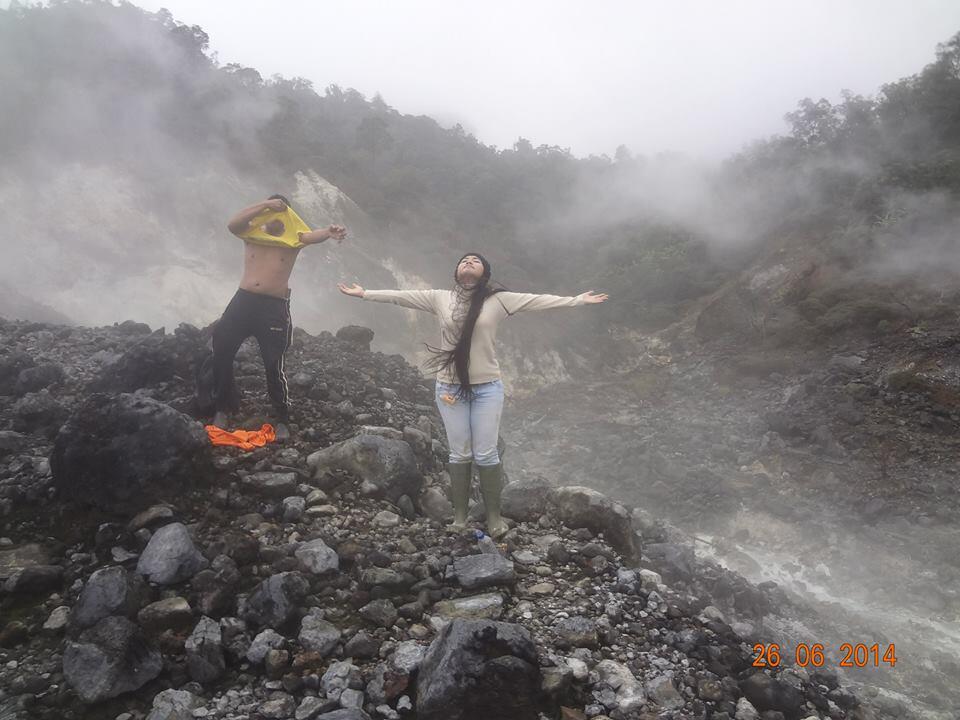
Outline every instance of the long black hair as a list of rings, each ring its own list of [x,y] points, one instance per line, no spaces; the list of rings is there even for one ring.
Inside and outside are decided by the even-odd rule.
[[[473,331],[485,300],[495,294],[508,289],[504,287],[492,287],[490,283],[491,269],[490,263],[480,254],[475,252],[468,252],[461,256],[454,269],[454,281],[458,284],[457,269],[464,258],[474,256],[480,260],[485,271],[472,290],[469,308],[462,325],[455,347],[451,350],[444,350],[425,344],[434,357],[426,363],[427,367],[434,370],[445,369],[453,365],[460,385],[456,395],[458,399],[473,400],[473,390],[469,376],[469,361]]]

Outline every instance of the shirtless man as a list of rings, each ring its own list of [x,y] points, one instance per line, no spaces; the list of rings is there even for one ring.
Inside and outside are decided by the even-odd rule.
[[[288,282],[300,249],[279,245],[275,246],[259,244],[245,240],[244,269],[239,288],[213,330],[214,376],[216,411],[213,421],[214,426],[226,429],[230,413],[239,410],[238,396],[234,385],[233,362],[239,347],[246,338],[253,336],[257,339],[265,368],[268,393],[274,409],[274,425],[278,441],[290,438],[288,389],[283,367],[284,354],[291,342],[292,328],[289,305],[290,292]],[[267,200],[243,209],[228,222],[228,229],[240,238],[250,229],[252,220],[265,210],[282,211],[290,204],[282,195],[273,195]],[[306,245],[319,244],[331,238],[342,240],[347,233],[343,226],[331,225],[326,228],[298,234],[300,242]],[[261,227],[265,233],[278,237],[283,235],[285,228],[278,218]]]

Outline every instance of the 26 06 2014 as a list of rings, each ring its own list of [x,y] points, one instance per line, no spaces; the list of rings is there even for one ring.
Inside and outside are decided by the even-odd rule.
[[[878,643],[869,644],[861,643],[843,643],[838,647],[841,658],[838,664],[841,667],[878,667],[882,665],[894,667],[896,663],[895,643],[882,646]],[[793,653],[793,664],[802,667],[823,667],[826,663],[826,646],[821,643],[797,643]],[[755,643],[754,648],[754,659],[752,665],[756,667],[779,667],[784,661],[781,645],[774,643]]]

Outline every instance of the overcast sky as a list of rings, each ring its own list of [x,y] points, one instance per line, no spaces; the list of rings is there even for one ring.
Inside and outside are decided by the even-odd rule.
[[[612,153],[620,143],[644,155],[670,149],[714,160],[761,136],[785,131],[783,115],[805,96],[838,100],[841,88],[872,95],[884,83],[916,72],[933,59],[935,45],[960,30],[960,0],[639,0],[632,2],[565,0],[507,2],[496,0],[468,3],[435,0],[320,2],[309,0],[136,0],[135,4],[153,11],[166,6],[179,21],[202,26],[221,63],[238,62],[263,73],[309,78],[320,92],[330,83],[354,88],[370,98],[379,91],[387,103],[403,113],[430,115],[447,127],[459,122],[484,143],[509,148],[521,135],[534,143],[566,146],[577,155]]]

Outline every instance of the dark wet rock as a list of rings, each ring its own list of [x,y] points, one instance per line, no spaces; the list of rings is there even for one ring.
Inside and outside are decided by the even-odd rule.
[[[457,579],[464,589],[471,590],[500,585],[512,585],[516,579],[513,562],[498,554],[483,553],[455,559],[453,568]]]
[[[67,420],[68,411],[45,389],[35,393],[29,393],[14,403],[12,410],[13,419],[12,424],[13,431],[35,434],[50,438],[56,436],[62,425]]]
[[[342,708],[328,713],[324,713],[315,717],[315,720],[371,720],[370,716],[363,711],[357,708]]]
[[[173,380],[177,377],[192,377],[194,370],[206,350],[201,344],[182,335],[166,336],[158,332],[144,338],[128,349],[118,358],[104,367],[97,378],[90,383],[89,391],[109,393],[131,393],[142,388],[148,388]]]
[[[367,632],[361,630],[354,635],[345,645],[344,652],[346,656],[362,659],[368,659],[377,657],[381,643]]]
[[[29,442],[28,436],[18,432],[10,430],[0,430],[0,458],[10,454],[22,451],[28,446]]]
[[[536,718],[541,682],[536,646],[529,632],[521,626],[493,621],[457,619],[450,622],[430,645],[419,671],[416,710],[420,720],[487,720],[494,717],[504,720],[532,720]]]
[[[500,619],[504,611],[504,597],[498,593],[490,593],[445,600],[437,603],[434,607],[435,613],[441,617],[449,619],[457,618],[474,619]]]
[[[258,627],[280,628],[295,616],[297,609],[309,590],[309,583],[300,572],[290,571],[273,575],[260,583],[246,601],[245,619]]]
[[[359,435],[311,454],[306,461],[318,476],[333,470],[345,470],[355,475],[390,500],[396,502],[402,495],[417,496],[423,481],[413,450],[406,442],[384,438],[376,435]]]
[[[298,477],[296,473],[290,472],[256,472],[243,478],[244,487],[263,496],[278,499],[286,497],[297,491]]]
[[[161,526],[173,521],[175,515],[172,507],[165,505],[155,505],[139,513],[128,522],[128,529],[131,533],[135,533],[140,530],[146,528],[152,531]]]
[[[396,621],[398,616],[397,611],[393,603],[387,599],[380,599],[371,602],[360,608],[359,613],[363,618],[377,626],[385,628],[390,628]]]
[[[185,598],[178,597],[164,599],[151,603],[140,610],[137,615],[138,622],[147,632],[159,632],[169,629],[182,629],[188,627],[192,621],[193,615],[189,604]]]
[[[301,545],[295,552],[295,557],[299,560],[306,570],[318,576],[330,573],[339,569],[339,555],[321,539],[315,539]]]
[[[340,630],[334,625],[323,618],[322,614],[315,612],[310,612],[302,619],[300,632],[298,638],[301,645],[306,650],[316,652],[323,656],[329,655],[339,643],[341,635]]]
[[[260,705],[257,712],[260,716],[269,720],[285,720],[293,715],[297,706],[295,699],[291,696],[287,694],[279,694],[279,696],[265,702]]]
[[[55,565],[33,565],[18,570],[3,583],[3,591],[12,595],[36,595],[50,592],[59,589],[62,583],[64,572],[62,567]]]
[[[650,543],[643,547],[644,555],[649,559],[653,567],[668,580],[678,580],[689,581],[693,574],[695,556],[692,547],[672,543]]]
[[[14,648],[24,644],[28,639],[30,634],[28,626],[20,621],[10,621],[0,629],[0,647],[5,648]]]
[[[150,539],[137,564],[137,572],[146,577],[152,583],[163,585],[173,585],[189,578],[210,564],[196,548],[186,527],[181,523],[171,523],[160,528]]]
[[[151,711],[146,720],[193,720],[193,710],[203,705],[203,700],[187,690],[166,689],[160,692],[154,697]]]
[[[337,332],[335,336],[339,339],[352,344],[361,349],[368,350],[374,337],[374,331],[366,327],[354,325],[342,326]]]
[[[549,510],[549,497],[552,486],[543,478],[536,477],[508,483],[503,489],[501,501],[502,514],[512,519],[529,522],[535,521]]]
[[[220,677],[225,670],[225,661],[220,627],[219,623],[208,617],[202,617],[185,643],[185,648],[188,672],[193,680],[202,683],[212,682]]]
[[[558,643],[560,647],[575,647],[596,648],[598,644],[597,626],[595,621],[589,618],[580,616],[568,617],[558,621],[554,627],[558,637]]]
[[[26,352],[15,351],[0,357],[0,395],[10,395],[14,394],[17,380],[21,372],[29,368],[34,367],[36,363],[31,355]]]
[[[236,588],[241,579],[241,574],[234,560],[226,555],[218,555],[214,559],[210,567],[197,573],[191,580],[191,587],[197,594],[196,604],[201,613],[213,617],[219,618],[233,613],[236,605]]]
[[[374,704],[379,705],[386,703],[391,703],[407,690],[411,679],[409,671],[396,667],[393,663],[387,662],[379,665],[374,671],[366,690],[369,698]]]
[[[42,390],[62,381],[65,375],[63,367],[57,363],[46,363],[41,365],[23,370],[18,374],[14,390],[16,395],[21,395]]]
[[[41,565],[49,565],[51,560],[49,552],[41,545],[34,543],[29,543],[0,551],[0,580],[6,580],[21,570],[30,567]]]
[[[98,394],[89,397],[64,426],[56,439],[51,457],[51,465],[55,484],[63,496],[81,504],[90,504],[109,511],[136,511],[148,503],[176,497],[211,471],[211,446],[202,425],[164,404],[148,398],[124,394],[114,397]]]
[[[119,566],[113,566],[96,570],[85,583],[78,599],[71,612],[70,624],[72,628],[83,629],[93,626],[101,620],[114,614],[131,618],[137,614],[145,589],[140,577]]]
[[[424,514],[429,518],[436,521],[443,522],[447,521],[453,517],[453,507],[451,502],[441,491],[434,487],[429,487],[424,490],[419,499],[420,505]]]
[[[745,697],[757,710],[764,711],[774,710],[782,712],[788,720],[797,720],[802,717],[801,708],[806,699],[800,692],[786,683],[759,672],[740,682],[740,689]]]
[[[63,657],[63,671],[67,681],[77,694],[84,702],[93,703],[136,690],[159,675],[163,665],[160,652],[148,645],[135,624],[124,618],[115,616],[106,618],[82,633],[76,642],[67,642]]]
[[[266,629],[256,635],[246,652],[245,656],[251,663],[258,664],[263,662],[268,652],[273,649],[281,649],[285,643],[285,638],[274,630],[270,629]]]
[[[571,486],[551,489],[549,499],[552,511],[558,519],[573,528],[586,528],[595,533],[603,533],[604,537],[621,553],[630,561],[639,561],[641,550],[640,538],[633,528],[630,514],[622,504],[613,501],[598,491],[586,487]]]

